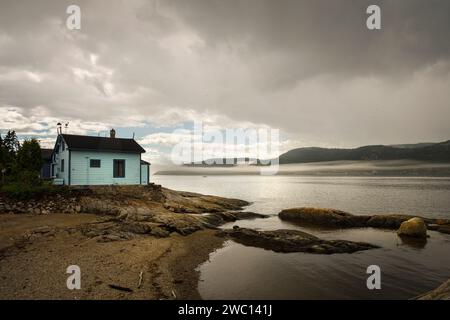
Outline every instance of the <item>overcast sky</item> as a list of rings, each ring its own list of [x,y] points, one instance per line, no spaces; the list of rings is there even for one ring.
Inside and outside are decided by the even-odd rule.
[[[97,134],[115,126],[119,136],[130,137],[134,131],[148,151],[145,158],[156,161],[162,160],[178,138],[170,133],[177,128],[189,129],[192,120],[201,119],[212,128],[233,128],[266,127],[280,130],[283,149],[305,146],[352,147],[360,145],[439,141],[450,140],[450,1],[420,0],[371,1],[359,0],[334,1],[316,0],[260,0],[60,1],[35,1],[1,0],[0,5],[0,133],[14,128],[22,137],[38,136],[44,145],[52,145],[57,121],[70,122],[68,133]],[[366,28],[366,7],[377,3],[382,9],[382,29],[374,31]],[[66,9],[72,3],[81,7],[81,30],[68,30]]]

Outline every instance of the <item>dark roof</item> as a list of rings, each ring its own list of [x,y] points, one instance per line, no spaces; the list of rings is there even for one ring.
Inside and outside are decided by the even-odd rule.
[[[150,163],[144,160],[142,160],[140,161],[141,165],[143,164],[150,165]]]
[[[86,150],[105,151],[109,151],[113,152],[116,151],[120,152],[139,153],[145,153],[145,151],[134,139],[114,138],[105,137],[87,136],[78,135],[62,134],[61,136],[63,137],[69,149],[74,150]]]
[[[53,149],[41,149],[41,156],[43,160],[51,160],[52,152],[53,154]]]

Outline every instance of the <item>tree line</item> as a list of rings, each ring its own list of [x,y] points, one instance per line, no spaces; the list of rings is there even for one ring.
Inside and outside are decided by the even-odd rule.
[[[1,181],[2,185],[15,184],[34,186],[41,184],[40,173],[43,163],[40,144],[35,138],[27,139],[20,143],[14,130],[10,130],[3,137],[0,133],[0,163]]]

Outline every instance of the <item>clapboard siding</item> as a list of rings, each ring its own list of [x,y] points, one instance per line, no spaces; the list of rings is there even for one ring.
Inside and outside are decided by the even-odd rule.
[[[141,184],[140,175],[141,166],[140,163],[140,154],[125,153],[76,151],[72,150],[71,153],[71,170],[70,185],[99,185],[122,184]],[[113,178],[113,165],[114,159],[121,159],[125,160],[125,178]],[[102,162],[100,168],[90,168],[90,159],[98,159]]]

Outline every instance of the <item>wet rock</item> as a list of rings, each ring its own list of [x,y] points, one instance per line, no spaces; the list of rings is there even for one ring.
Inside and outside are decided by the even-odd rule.
[[[428,230],[436,231],[438,230],[440,226],[437,224],[428,224],[427,227]]]
[[[263,218],[267,218],[270,216],[262,214],[253,212],[241,211],[238,212],[228,212],[233,216],[234,216],[236,220],[254,219]]]
[[[378,247],[372,244],[342,240],[324,240],[310,234],[296,230],[289,230],[259,231],[251,229],[237,227],[232,229],[220,231],[216,234],[219,236],[228,237],[244,245],[258,247],[269,250],[286,253],[291,252],[305,252],[319,254],[350,253],[365,250],[373,249]]]
[[[416,217],[411,219],[410,219],[401,223],[400,227],[396,233],[400,236],[404,236],[418,238],[422,238],[422,239],[427,237],[427,227],[425,223],[421,218]]]
[[[400,236],[401,243],[404,245],[417,249],[423,249],[426,247],[427,243],[427,238],[418,238],[414,237]]]
[[[447,281],[437,288],[422,295],[416,298],[416,299],[421,300],[450,300],[450,280]]]
[[[299,208],[295,208],[282,210],[279,214],[279,218],[283,220],[325,227],[353,228],[365,226],[366,222],[371,218],[367,216],[355,216],[349,213],[340,210],[332,209],[313,208],[307,207],[303,207]]]
[[[206,222],[212,226],[210,227],[216,227],[221,225],[227,222],[234,222],[238,220],[252,219],[263,218],[267,218],[270,216],[252,212],[238,211],[234,212],[230,211],[231,212],[217,212],[208,214],[203,217]]]
[[[416,217],[409,215],[391,214],[360,216],[351,214],[340,210],[302,207],[304,208],[294,208],[282,210],[279,214],[281,220],[289,221],[304,226],[310,226],[332,228],[356,228],[369,227],[395,230],[399,229],[402,223]],[[447,219],[435,219],[419,217],[424,222],[426,227],[430,230],[436,230],[443,233],[450,232],[450,221]]]
[[[442,225],[436,230],[442,233],[449,234],[450,234],[450,225]]]
[[[411,216],[403,215],[375,215],[370,217],[370,218],[367,222],[367,227],[379,228],[390,229],[398,229],[403,222],[411,218]]]

